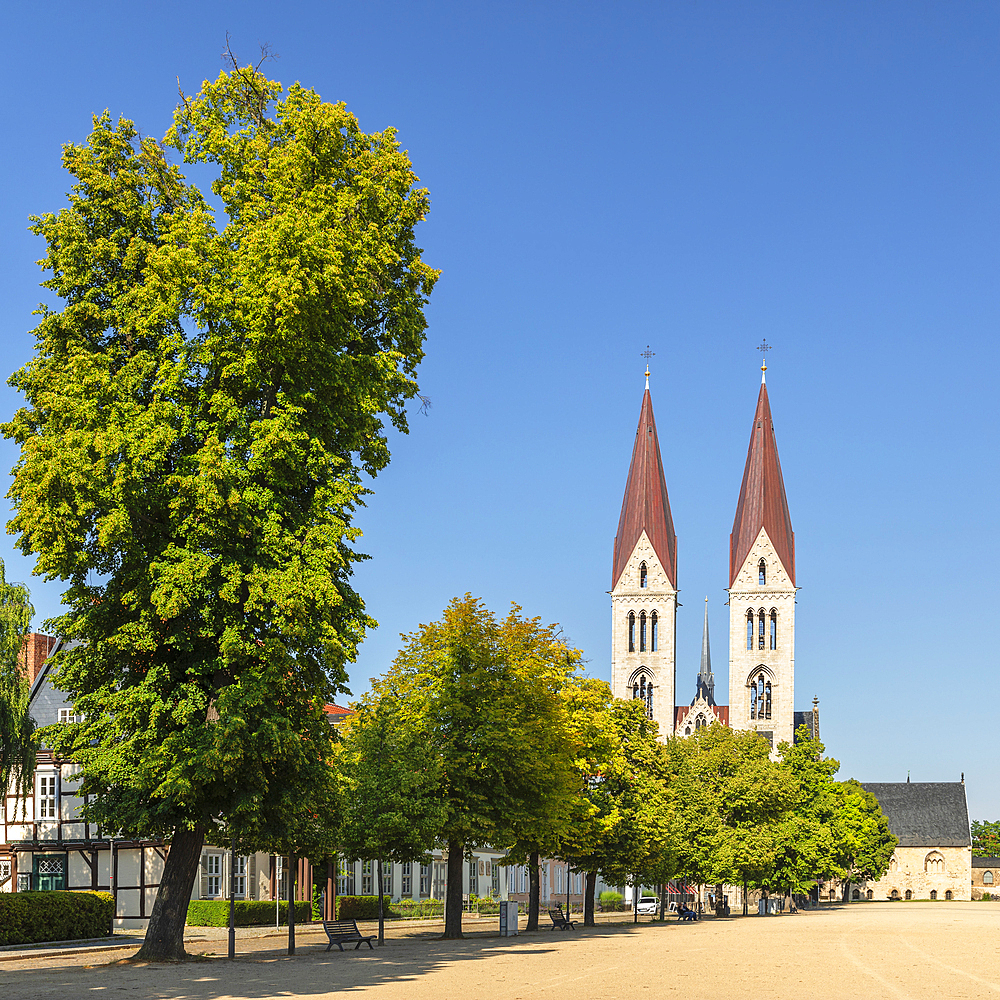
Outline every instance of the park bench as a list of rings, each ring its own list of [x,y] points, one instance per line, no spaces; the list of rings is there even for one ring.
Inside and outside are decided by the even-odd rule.
[[[359,948],[362,943],[368,943],[369,949],[373,950],[372,942],[378,935],[372,935],[366,936],[362,935],[355,920],[345,920],[323,921],[323,926],[329,939],[329,943],[325,951],[332,949],[333,944],[337,944],[340,951],[343,952],[343,943],[356,942],[355,951]]]
[[[563,914],[560,906],[555,909],[549,909],[548,914],[553,923],[553,929],[565,930],[566,929],[575,930],[575,925],[576,921],[570,919]]]

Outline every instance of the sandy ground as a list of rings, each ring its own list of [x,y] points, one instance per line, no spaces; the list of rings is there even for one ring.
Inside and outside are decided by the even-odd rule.
[[[610,923],[570,933],[541,931],[506,940],[482,931],[456,943],[437,940],[427,928],[394,927],[384,949],[324,953],[325,940],[314,931],[299,935],[297,956],[289,959],[279,938],[243,938],[236,962],[215,957],[175,966],[108,965],[129,952],[2,963],[0,967],[0,998],[62,998],[127,996],[139,998],[260,1000],[273,997],[323,998],[345,993],[364,994],[376,1000],[576,998],[613,996],[651,1000],[661,997],[722,998],[799,996],[813,998],[980,998],[1000,995],[1000,906],[980,903],[860,904],[794,915],[703,920],[695,924]],[[225,950],[223,939],[191,943],[203,951]]]

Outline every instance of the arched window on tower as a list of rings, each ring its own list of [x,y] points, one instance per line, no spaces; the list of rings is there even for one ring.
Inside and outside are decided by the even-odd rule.
[[[646,651],[647,638],[646,629],[647,622],[645,610],[640,612],[639,619],[639,651],[644,652]]]
[[[658,616],[655,610],[651,613],[650,620],[650,650],[654,652],[658,651]]]
[[[760,586],[766,586],[766,564],[763,558],[759,560],[758,569],[758,582]]]
[[[762,672],[758,679],[757,685],[758,697],[758,719],[764,719],[765,701],[765,680],[764,675]]]
[[[634,612],[629,612],[628,619],[628,652],[635,652],[635,617]]]
[[[640,588],[647,588],[647,567],[644,561],[640,565]]]
[[[752,683],[750,689],[750,719],[752,720],[756,718],[757,708],[757,688],[755,683]]]
[[[770,650],[776,650],[777,646],[777,614],[775,609],[772,609],[770,613]]]
[[[769,681],[765,685],[764,716],[765,719],[771,719],[771,685]]]
[[[653,707],[653,685],[651,679],[647,679],[646,674],[640,674],[633,684],[633,698],[643,701],[646,716],[652,719]]]
[[[754,614],[751,608],[747,613],[747,650],[753,650],[753,645],[754,619]]]
[[[761,650],[765,649],[765,627],[766,615],[764,609],[760,609],[758,615],[758,646]]]

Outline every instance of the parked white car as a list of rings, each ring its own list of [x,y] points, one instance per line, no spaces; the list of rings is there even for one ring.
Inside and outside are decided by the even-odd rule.
[[[657,915],[659,907],[659,899],[655,896],[641,896],[636,907],[636,913],[643,915]]]

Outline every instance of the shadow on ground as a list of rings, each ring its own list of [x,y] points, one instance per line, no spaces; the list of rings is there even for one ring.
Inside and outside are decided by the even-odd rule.
[[[444,941],[428,932],[387,939],[383,948],[325,952],[326,939],[317,937],[298,946],[296,956],[288,957],[285,942],[262,941],[254,950],[239,954],[234,961],[214,956],[201,961],[167,965],[117,965],[124,955],[118,951],[113,958],[93,955],[93,964],[71,963],[51,958],[33,968],[0,969],[0,995],[9,1000],[19,996],[74,998],[87,996],[100,997],[124,993],[157,1000],[205,1000],[222,996],[245,1000],[265,1000],[278,996],[322,997],[328,994],[367,989],[390,984],[400,987],[453,964],[476,961],[501,953],[507,956],[543,956],[554,950],[548,945],[553,936],[602,939],[634,933],[632,924],[617,924],[578,929],[574,932],[538,931],[504,939],[494,936],[477,935],[457,941]],[[253,947],[256,942],[244,941],[240,944]],[[204,942],[215,947],[224,942]]]

